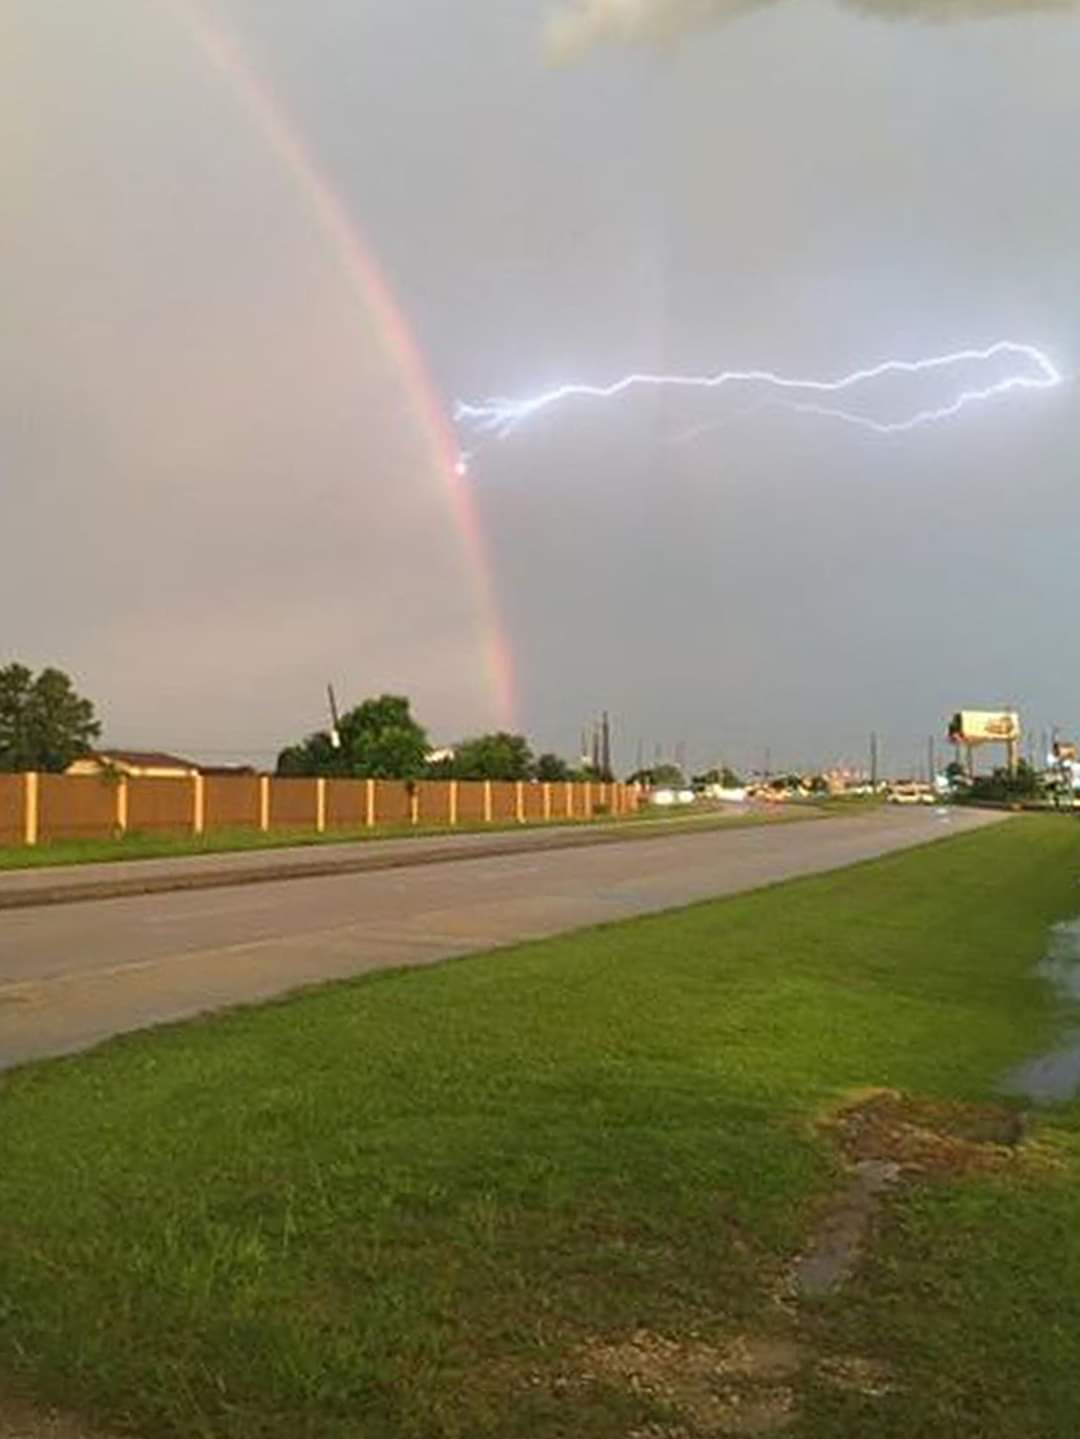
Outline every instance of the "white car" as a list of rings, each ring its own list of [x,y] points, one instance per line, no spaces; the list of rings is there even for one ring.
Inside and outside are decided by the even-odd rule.
[[[891,788],[888,795],[888,803],[909,805],[930,804],[935,803],[935,796],[928,786],[912,783],[910,784],[899,784]]]

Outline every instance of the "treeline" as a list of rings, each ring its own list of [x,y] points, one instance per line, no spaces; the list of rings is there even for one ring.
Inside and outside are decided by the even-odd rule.
[[[331,776],[392,779],[530,780],[553,781],[587,778],[611,780],[612,776],[593,770],[579,771],[555,753],[535,754],[526,736],[502,731],[465,738],[448,751],[433,753],[426,730],[412,715],[410,701],[404,696],[384,695],[366,701],[341,716],[335,730],[319,731],[280,752],[276,772],[282,776]]]
[[[1023,802],[1055,797],[1071,788],[1062,775],[1041,776],[1026,760],[1021,759],[1014,773],[1005,767],[995,768],[992,773],[969,777],[959,762],[950,763],[946,770],[946,775],[953,787],[955,797],[962,802]]]

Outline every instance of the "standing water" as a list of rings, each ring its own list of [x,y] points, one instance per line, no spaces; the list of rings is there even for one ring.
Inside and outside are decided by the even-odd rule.
[[[1047,1054],[1025,1062],[1007,1076],[1003,1086],[1006,1092],[1022,1095],[1038,1103],[1068,1100],[1080,1095],[1080,1030],[1075,1030],[1062,1046]],[[1048,952],[1035,970],[1070,1004],[1080,1003],[1080,918],[1053,927]]]

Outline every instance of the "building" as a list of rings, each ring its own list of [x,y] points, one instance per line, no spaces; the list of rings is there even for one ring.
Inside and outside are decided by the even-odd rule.
[[[99,750],[75,760],[66,770],[67,775],[92,777],[111,774],[135,778],[162,779],[167,778],[186,779],[201,773],[200,767],[193,761],[165,753],[122,750]]]

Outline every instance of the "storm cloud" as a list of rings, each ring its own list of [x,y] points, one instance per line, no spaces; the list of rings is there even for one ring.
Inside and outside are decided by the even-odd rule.
[[[463,489],[487,562],[465,543],[428,435],[434,401],[527,395],[569,382],[607,383],[632,370],[701,372],[750,367],[813,376],[1008,339],[1038,345],[1068,377],[1080,366],[1080,194],[1072,180],[1080,139],[1080,13],[1017,13],[983,24],[868,23],[865,14],[930,16],[912,5],[790,2],[752,6],[737,24],[707,28],[737,5],[638,6],[613,31],[604,8],[541,0],[474,5],[216,0],[205,8],[275,105],[272,144],[227,65],[213,64],[171,7],[118,0],[9,0],[0,6],[0,659],[62,666],[100,707],[108,743],[270,763],[279,746],[322,724],[328,680],[345,704],[385,689],[407,694],[439,742],[501,723],[488,667],[494,621],[505,632],[517,675],[517,722],[541,748],[574,754],[591,715],[610,710],[620,767],[684,743],[692,766],[861,760],[874,729],[887,770],[920,766],[953,710],[1017,703],[1031,730],[1080,728],[1080,683],[1068,636],[1080,603],[1079,387],[1012,393],[912,434],[885,436],[731,395],[645,394],[553,410],[506,436],[479,438]],[[311,158],[343,219],[385,271],[433,379],[420,404],[312,201],[281,153]],[[551,67],[539,51],[543,17],[592,14],[597,64]],[[913,395],[889,385],[864,398],[882,419],[950,399],[937,383]],[[609,44],[676,32],[689,16],[693,44]]]
[[[647,44],[668,41],[693,30],[726,22],[748,12],[782,4],[785,0],[577,0],[576,4],[565,5],[550,17],[547,32],[548,54],[558,62],[578,58],[599,43]],[[1033,10],[1060,11],[1075,8],[1076,0],[838,0],[845,7],[877,19],[943,22],[983,19]]]

